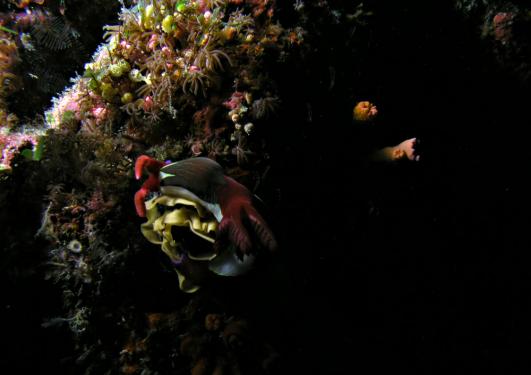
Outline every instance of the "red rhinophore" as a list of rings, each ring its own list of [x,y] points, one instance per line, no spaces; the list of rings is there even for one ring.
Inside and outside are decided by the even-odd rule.
[[[146,217],[146,212],[144,201],[149,192],[160,190],[160,179],[159,175],[160,169],[166,164],[146,155],[142,155],[135,161],[135,177],[138,181],[142,176],[144,169],[148,172],[149,176],[142,186],[136,193],[134,199],[135,206],[137,213],[140,217]]]
[[[146,197],[149,192],[148,190],[143,187],[142,188],[138,190],[135,194],[134,199],[135,208],[138,216],[141,217],[146,217],[145,197]]]

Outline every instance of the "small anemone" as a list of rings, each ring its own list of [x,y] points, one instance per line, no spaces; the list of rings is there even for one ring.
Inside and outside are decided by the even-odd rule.
[[[32,33],[39,44],[53,50],[65,50],[73,45],[74,41],[80,35],[74,29],[64,22],[60,17],[50,16],[45,18],[40,22],[33,25]]]
[[[169,75],[166,74],[161,77],[153,88],[153,99],[159,103],[167,103],[171,105],[170,101],[171,95],[172,90],[173,92],[173,85],[171,79]]]
[[[254,21],[252,17],[243,13],[242,10],[237,10],[231,14],[227,23],[227,26],[233,27],[239,32],[243,32],[249,29],[254,25]]]
[[[83,249],[82,244],[77,240],[73,240],[69,242],[67,246],[68,250],[69,250],[74,253],[81,253]]]
[[[204,96],[205,94],[205,87],[207,76],[199,70],[194,69],[190,69],[187,73],[182,85],[183,93],[189,93],[197,95],[200,89]]]
[[[148,96],[153,94],[153,87],[152,83],[145,83],[137,89],[136,90],[136,94],[141,97],[143,97]]]
[[[142,99],[138,99],[138,100],[122,105],[120,108],[128,114],[128,115],[133,116],[137,116],[141,113],[141,109],[143,104],[143,100]]]
[[[123,31],[123,27],[119,25],[106,25],[102,27],[105,31],[103,38],[106,42],[110,42],[113,38],[118,38],[122,35]]]
[[[227,1],[228,0],[206,0],[205,3],[207,7],[207,8],[212,9],[226,5]]]
[[[274,114],[278,109],[280,105],[280,100],[276,97],[267,97],[256,100],[252,103],[251,114],[255,119],[266,119]]]
[[[232,62],[229,56],[224,52],[218,49],[212,49],[208,47],[205,47],[198,52],[196,56],[194,61],[194,65],[200,68],[212,71],[223,70],[223,66],[222,57],[232,66]]]

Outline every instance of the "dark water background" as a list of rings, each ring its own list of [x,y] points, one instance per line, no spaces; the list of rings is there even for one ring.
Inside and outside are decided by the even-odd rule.
[[[276,312],[280,317],[291,314],[295,339],[301,344],[293,350],[303,371],[325,374],[373,373],[403,369],[427,373],[438,370],[455,373],[478,370],[517,371],[529,368],[530,248],[529,232],[529,146],[524,133],[529,126],[529,87],[498,66],[487,44],[479,42],[477,25],[468,24],[446,4],[424,6],[383,1],[375,10],[374,27],[368,34],[360,62],[355,51],[318,51],[321,57],[329,56],[335,66],[351,63],[361,66],[362,76],[338,78],[332,92],[321,86],[322,96],[312,102],[314,120],[286,168],[292,175],[286,182],[293,206],[286,209],[284,227],[302,220],[307,226],[286,235],[285,244],[295,298],[285,296]],[[357,135],[343,115],[349,112],[348,96],[341,96],[350,86],[377,101],[382,115],[380,127],[391,145],[415,135],[422,141],[422,161],[417,165],[363,169],[356,161]],[[316,90],[312,82],[299,92]]]
[[[358,37],[367,42],[347,47],[340,37],[341,26],[321,31],[322,44],[304,67],[279,69],[278,78],[290,83],[282,87],[284,97],[292,97],[293,105],[282,114],[273,167],[282,203],[270,212],[282,247],[276,261],[248,278],[233,293],[234,304],[246,304],[262,335],[277,346],[282,356],[282,373],[345,374],[408,370],[427,374],[437,370],[458,373],[489,369],[505,372],[529,369],[531,277],[530,262],[528,179],[531,154],[526,137],[530,125],[528,85],[498,64],[486,43],[480,41],[478,25],[468,23],[447,4],[423,6],[413,2],[378,2],[369,29]],[[26,370],[59,371],[62,359],[72,352],[71,341],[40,327],[43,317],[53,316],[61,302],[58,294],[37,271],[13,285],[7,284],[8,317],[4,321],[3,355]],[[359,159],[375,137],[378,145],[395,144],[416,135],[421,141],[422,159],[418,164],[367,167]],[[377,128],[361,129],[350,120],[353,98],[375,101],[381,111]]]

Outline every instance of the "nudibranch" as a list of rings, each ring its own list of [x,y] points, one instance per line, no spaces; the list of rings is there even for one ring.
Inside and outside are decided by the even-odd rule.
[[[253,205],[253,196],[247,188],[230,177],[224,175],[222,167],[216,161],[202,157],[192,158],[166,164],[142,154],[135,163],[135,178],[140,179],[144,171],[148,172],[148,178],[134,196],[137,215],[148,218],[141,226],[142,233],[152,243],[161,245],[162,249],[176,266],[181,289],[187,292],[193,292],[199,288],[190,277],[191,272],[200,273],[197,263],[208,264],[208,269],[219,275],[233,276],[245,273],[250,269],[254,260],[254,250],[261,247],[273,251],[277,246],[275,238],[267,223]],[[159,193],[149,200],[145,199],[153,192]],[[194,235],[193,239],[186,235],[190,232]],[[183,232],[183,228],[190,231]],[[196,241],[197,238],[205,241]]]

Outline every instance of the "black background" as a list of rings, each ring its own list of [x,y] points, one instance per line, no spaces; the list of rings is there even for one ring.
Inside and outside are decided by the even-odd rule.
[[[296,144],[286,164],[284,192],[288,197],[281,226],[285,228],[284,247],[292,289],[287,297],[270,296],[270,301],[279,317],[291,316],[291,325],[283,328],[295,336],[285,339],[295,359],[294,370],[325,374],[378,373],[403,369],[423,373],[436,371],[466,373],[472,370],[519,371],[529,368],[529,296],[528,175],[530,155],[525,134],[530,123],[528,85],[496,59],[493,43],[479,39],[481,24],[466,19],[447,3],[421,5],[416,2],[381,2],[375,5],[370,31],[361,33],[352,49],[341,37],[341,30],[321,30],[323,40],[310,71],[324,82],[319,86],[308,80],[293,95],[311,94],[312,122],[307,124],[306,137]],[[396,144],[415,135],[421,142],[421,161],[416,165],[367,166],[359,160],[370,145]],[[367,130],[348,120],[355,100],[372,100],[380,110],[379,121]],[[335,86],[330,90],[329,66],[337,71]]]

